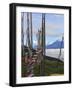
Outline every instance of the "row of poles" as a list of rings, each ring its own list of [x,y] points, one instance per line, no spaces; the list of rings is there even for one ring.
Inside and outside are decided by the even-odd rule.
[[[32,42],[33,44],[32,35],[33,37],[32,33],[33,35],[32,28],[32,13],[27,13],[27,22],[26,20],[27,24],[27,34],[26,32],[27,36],[27,42],[26,40],[28,47],[29,55],[31,58],[32,54]],[[45,54],[45,15],[43,12],[42,17],[42,26],[41,24],[42,27],[40,41],[41,39],[41,44],[42,54],[41,52],[42,56]],[[21,27],[22,33],[21,31],[22,35],[22,56],[23,58],[25,54],[24,45],[24,12],[22,12],[21,15]],[[43,75],[44,75],[44,65],[45,65],[43,61],[44,61],[44,58],[42,58],[40,65],[40,74]],[[30,73],[34,72],[33,71],[33,67],[32,69],[29,69],[30,68],[33,66],[31,63],[31,65],[28,69],[30,70],[26,70],[28,71],[31,70]],[[39,32],[39,34],[40,34],[40,33]],[[39,43],[38,44],[39,46]],[[28,66],[29,66],[29,65],[28,64]]]

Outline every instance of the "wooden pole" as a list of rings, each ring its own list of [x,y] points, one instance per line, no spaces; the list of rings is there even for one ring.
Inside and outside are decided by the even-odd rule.
[[[27,13],[27,36],[28,44],[28,48],[30,45],[30,41],[29,30],[29,13]]]
[[[62,39],[60,47],[59,59],[60,59],[61,54],[62,50],[61,52],[62,45],[64,38],[63,36]]]
[[[22,11],[21,16],[21,36],[22,48],[22,56],[24,56],[24,13]]]
[[[30,13],[30,29],[31,41],[30,39],[31,43],[31,49],[33,44],[32,37],[32,13]]]
[[[46,75],[45,74],[45,63],[44,62],[45,58],[44,60],[45,50],[45,14],[43,12],[42,17],[42,38],[41,36],[42,40],[42,46],[41,44],[42,48],[42,57],[43,57],[41,61],[41,65],[40,70],[42,76]]]
[[[62,52],[61,48],[62,50],[62,46],[64,38],[63,36],[62,39],[60,47],[60,50],[58,58],[60,59],[60,57]],[[57,74],[58,72],[58,60],[57,62]]]

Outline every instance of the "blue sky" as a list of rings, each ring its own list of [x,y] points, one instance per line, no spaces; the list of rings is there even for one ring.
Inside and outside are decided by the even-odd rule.
[[[45,40],[46,45],[49,44],[50,44],[56,41],[57,40],[61,40],[64,33],[64,15],[62,14],[56,14],[50,13],[46,13],[45,16],[45,37],[46,35]],[[41,19],[42,21],[41,17],[42,19],[41,15],[42,17],[41,13],[32,13],[32,23],[33,27],[32,25],[33,31],[33,44],[37,45],[37,33],[40,28],[41,30]],[[25,34],[24,40],[24,44],[26,44],[26,37],[27,23],[26,21],[27,19],[26,13],[24,13],[24,36]]]

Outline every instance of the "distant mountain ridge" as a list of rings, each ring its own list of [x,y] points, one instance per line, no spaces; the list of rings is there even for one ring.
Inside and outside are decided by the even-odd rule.
[[[55,49],[64,48],[64,41],[57,40],[51,44],[46,45],[45,48],[48,49]],[[35,48],[37,48],[37,45],[32,46]]]
[[[46,49],[53,49],[64,48],[64,41],[62,41],[56,40],[55,42],[51,44],[46,46]]]

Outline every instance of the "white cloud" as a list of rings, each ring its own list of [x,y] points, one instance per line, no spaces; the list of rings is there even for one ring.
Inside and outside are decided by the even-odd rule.
[[[37,40],[33,40],[33,44],[35,45],[39,44],[37,42]]]
[[[55,17],[63,17],[61,16],[65,14],[54,14]]]
[[[63,29],[63,25],[59,24],[47,23],[46,24],[46,33],[45,31],[46,35],[48,35],[54,37],[62,37],[63,36],[63,32],[59,31],[61,32],[58,31],[62,29]],[[62,31],[63,31],[64,30],[62,30]]]
[[[45,25],[46,29],[51,30],[58,30],[64,26],[61,24],[56,24],[50,23],[46,23],[46,27]]]

